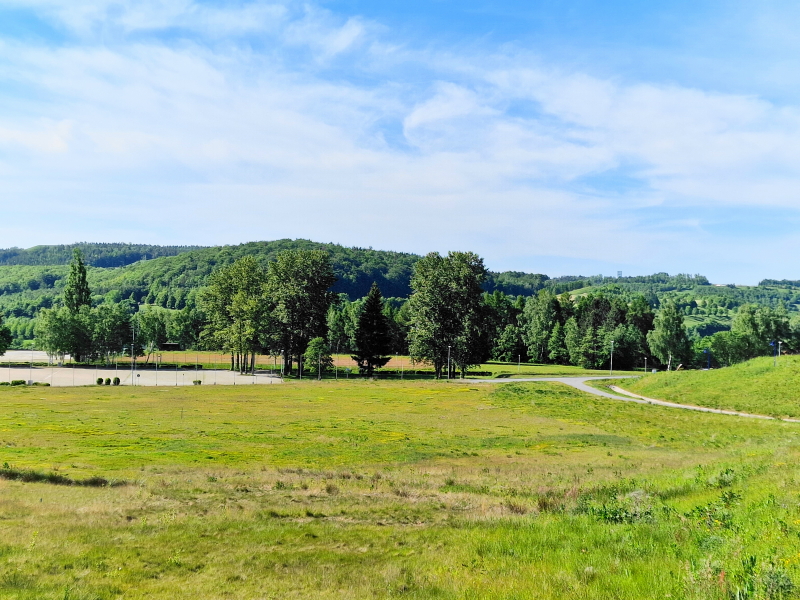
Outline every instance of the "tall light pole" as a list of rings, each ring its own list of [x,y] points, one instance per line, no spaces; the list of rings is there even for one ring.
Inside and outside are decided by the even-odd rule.
[[[614,345],[614,341],[612,338],[611,342],[610,363],[610,375],[613,375],[613,361]]]
[[[449,381],[450,377],[450,365],[451,357],[450,359],[451,353],[451,347],[452,346],[448,345],[448,350],[447,371],[447,378]]]

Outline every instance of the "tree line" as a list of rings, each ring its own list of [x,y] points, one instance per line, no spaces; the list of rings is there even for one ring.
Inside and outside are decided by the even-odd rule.
[[[594,292],[575,297],[567,292],[557,295],[548,287],[529,297],[484,291],[489,274],[481,258],[472,252],[429,253],[414,264],[409,298],[384,298],[375,281],[365,297],[354,301],[332,291],[336,278],[329,254],[322,250],[291,249],[280,252],[265,266],[249,255],[213,270],[206,286],[198,292],[196,306],[178,311],[127,300],[94,304],[81,251],[75,251],[63,293],[62,306],[41,310],[36,325],[37,346],[55,356],[71,355],[77,361],[106,361],[123,352],[148,357],[168,341],[188,347],[218,350],[231,354],[231,370],[254,371],[257,354],[282,355],[285,373],[331,366],[331,353],[350,353],[362,373],[370,374],[386,364],[392,354],[408,355],[412,360],[432,366],[436,377],[464,375],[470,368],[490,360],[564,364],[590,369],[608,368],[612,359],[618,369],[680,365],[725,365],[772,352],[779,340],[786,351],[795,349],[800,336],[792,326],[785,307],[741,306],[730,330],[692,341],[684,324],[684,311],[674,302],[664,302],[656,312],[644,294]],[[0,326],[0,352],[9,341],[8,329]]]

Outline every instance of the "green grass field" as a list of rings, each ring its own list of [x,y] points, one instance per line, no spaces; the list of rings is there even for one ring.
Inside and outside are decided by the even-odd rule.
[[[800,584],[799,425],[754,421],[620,402],[583,394],[559,384],[526,383],[322,381],[256,388],[0,388],[0,473],[28,469],[75,478],[98,476],[127,482],[123,486],[95,488],[0,480],[0,597],[24,599],[199,598],[520,598],[785,598]]]
[[[726,368],[707,371],[690,371],[664,372],[648,375],[635,381],[617,382],[623,388],[648,397],[684,403],[783,417],[800,417],[800,356],[782,356],[775,365],[772,357],[758,358]]]

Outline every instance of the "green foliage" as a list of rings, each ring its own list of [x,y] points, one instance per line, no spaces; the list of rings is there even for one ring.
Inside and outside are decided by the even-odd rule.
[[[2,356],[5,352],[11,345],[13,340],[12,334],[9,328],[4,325],[2,315],[0,315],[0,356]]]
[[[241,372],[251,369],[248,357],[253,356],[261,347],[268,328],[270,319],[267,293],[267,273],[253,257],[247,256],[239,259],[231,265],[223,267],[211,274],[209,287],[205,288],[201,296],[201,304],[210,321],[206,333],[213,345],[235,355]]]
[[[462,378],[470,365],[481,364],[488,353],[486,341],[486,313],[481,287],[487,274],[481,258],[472,253],[451,252],[445,258],[436,253],[430,253],[416,264],[412,284],[414,292],[409,300],[409,349],[412,360],[431,363],[438,379],[450,357],[451,368],[456,366],[460,369]]]
[[[683,316],[672,301],[663,306],[654,321],[654,329],[647,336],[647,340],[652,352],[663,364],[672,365],[673,361],[681,361],[689,359],[691,347],[683,323]]]
[[[86,270],[80,250],[76,249],[73,252],[73,259],[70,265],[70,270],[64,290],[63,295],[64,306],[73,314],[77,314],[82,307],[90,307],[92,303],[91,298],[91,294],[87,280],[87,275]]]
[[[303,371],[319,375],[333,370],[334,365],[330,350],[326,339],[321,336],[311,339],[303,356]]]
[[[384,313],[383,301],[379,287],[374,283],[364,302],[358,320],[358,324],[355,334],[355,353],[352,357],[359,367],[360,372],[369,376],[373,376],[375,368],[383,367],[390,359],[391,343],[389,327],[389,320]]]
[[[274,261],[268,264],[266,294],[270,304],[271,332],[268,343],[270,348],[283,354],[287,372],[291,372],[293,358],[299,360],[312,338],[325,336],[327,327],[327,315],[335,296],[329,289],[336,279],[327,253],[321,250],[288,250],[277,255]]]
[[[0,265],[67,265],[73,257],[76,250],[84,256],[87,263],[92,266],[107,268],[120,267],[137,261],[151,259],[162,256],[172,256],[188,251],[200,248],[199,246],[162,246],[114,243],[80,243],[71,245],[60,245],[38,246],[27,249],[14,248],[0,249]]]

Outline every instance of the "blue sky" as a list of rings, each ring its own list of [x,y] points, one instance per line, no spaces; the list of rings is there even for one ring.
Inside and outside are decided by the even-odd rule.
[[[416,252],[470,249],[482,254],[490,268],[566,274],[681,272],[706,274],[714,282],[755,283],[763,277],[800,279],[798,223],[800,219],[800,7],[788,2],[470,1],[322,0],[316,3],[167,0],[0,0],[0,247],[79,241],[216,244],[294,237]]]

